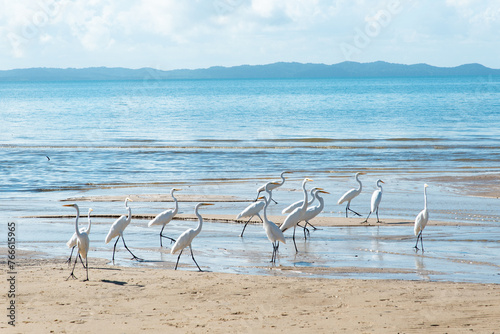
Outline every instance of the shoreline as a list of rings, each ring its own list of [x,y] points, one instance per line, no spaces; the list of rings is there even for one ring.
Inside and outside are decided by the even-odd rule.
[[[363,223],[364,218],[344,218],[338,217],[316,216],[312,222],[314,226],[331,227],[349,227],[358,226],[362,227],[371,226],[402,226],[406,227],[414,225],[414,221],[390,218],[381,220],[380,223],[376,223],[376,218],[371,218],[367,223]],[[248,221],[244,219],[235,219],[234,215],[220,214],[203,214],[204,221],[226,223],[243,224]],[[429,221],[428,226],[496,226],[495,224],[483,223],[470,223],[459,221],[454,222],[450,221]],[[74,219],[76,215],[47,215],[25,216],[19,218],[26,219]],[[157,214],[132,214],[132,219],[137,220],[150,220],[156,217]],[[199,219],[193,214],[177,214],[174,220],[186,220],[193,221]],[[279,225],[284,221],[287,215],[268,215],[268,219]],[[92,218],[99,218],[114,219],[119,218],[122,214],[92,214]],[[248,223],[256,225],[261,224],[261,221],[256,218],[252,218]]]
[[[500,328],[500,285],[494,284],[388,280],[305,278],[277,276],[259,276],[195,271],[191,269],[165,270],[111,266],[103,260],[93,260],[89,267],[89,281],[83,283],[84,271],[79,263],[75,271],[78,280],[66,280],[71,270],[63,261],[28,259],[28,254],[21,254],[18,273],[20,294],[17,298],[17,324],[13,331],[17,333],[43,332],[99,332],[103,327],[114,333],[147,331],[157,333],[167,330],[177,333],[277,332],[301,332],[305,330],[321,333],[340,332],[350,333],[369,332],[377,333],[398,332],[421,332],[432,333],[473,331],[490,332]],[[10,328],[5,321],[0,324],[1,329]]]
[[[494,332],[500,328],[500,283],[469,283],[445,281],[380,278],[401,275],[418,274],[439,277],[441,268],[433,264],[439,260],[439,254],[432,250],[424,255],[407,257],[412,262],[404,266],[364,267],[338,261],[335,266],[323,267],[293,266],[294,260],[286,261],[286,265],[270,268],[256,268],[267,274],[214,272],[198,272],[185,254],[178,271],[173,270],[176,258],[165,249],[158,251],[156,243],[157,230],[152,230],[147,233],[155,243],[144,248],[134,243],[129,232],[127,243],[132,239],[131,247],[151,257],[149,263],[128,266],[126,251],[121,247],[117,266],[109,264],[109,260],[92,254],[89,263],[89,282],[82,282],[86,272],[78,262],[75,271],[78,280],[66,280],[71,270],[63,257],[40,252],[18,250],[18,287],[16,328],[11,328],[5,320],[0,326],[15,333],[56,332],[98,332],[105,328],[112,333],[133,332],[163,333],[167,330],[176,333],[279,332],[295,333],[307,331],[318,333],[342,332],[347,333],[391,333]],[[414,221],[405,219],[382,219],[383,223],[377,224],[374,217],[366,224],[362,224],[363,218],[330,217],[321,215],[310,222],[320,227],[404,227],[409,229],[408,238],[412,236]],[[359,254],[369,261],[374,257],[396,257],[409,256],[369,244],[371,240],[394,242],[408,236],[403,235],[364,236],[366,244],[352,256]],[[234,196],[207,196],[183,195],[180,199],[185,202],[218,201],[234,207],[236,203],[251,202]],[[235,219],[236,214],[227,214],[228,209],[224,208],[217,213],[203,213],[203,220],[241,225],[247,221]],[[75,197],[57,202],[57,207],[69,201],[107,204],[111,202],[122,202],[125,196]],[[20,219],[42,219],[59,223],[62,218],[71,226],[75,215],[71,212],[63,215],[55,214],[24,216]],[[461,226],[469,228],[476,226],[496,226],[490,223],[431,220],[428,226]],[[91,237],[107,230],[108,222],[99,221],[118,217],[122,214],[94,214],[96,227]],[[136,203],[171,202],[168,194],[156,195],[137,195]],[[194,250],[196,256],[212,257],[222,253],[224,249],[201,250],[199,240]],[[132,214],[136,227],[145,227],[145,221],[156,216],[147,213]],[[252,248],[261,243],[265,251],[258,256],[268,258],[268,240],[247,239]],[[196,220],[194,214],[178,214],[177,220]],[[285,215],[269,215],[270,220],[278,224],[285,219]],[[98,251],[110,254],[113,245],[100,245]],[[259,218],[253,218],[250,224],[260,225]],[[361,278],[349,278],[350,273],[361,274]],[[346,278],[329,278],[332,272],[339,276]],[[473,270],[475,263],[462,267]],[[352,240],[358,240],[360,228]],[[252,257],[256,253],[247,253],[243,257]],[[306,259],[314,264],[317,258]],[[441,234],[437,240],[447,240]],[[7,248],[0,248],[3,255]],[[134,235],[142,235],[142,229]],[[83,215],[82,224],[87,224]],[[300,275],[289,275],[299,271]]]

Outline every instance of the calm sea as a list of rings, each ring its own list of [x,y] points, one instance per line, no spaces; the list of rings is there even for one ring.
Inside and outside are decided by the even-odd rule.
[[[410,170],[452,173],[472,169],[476,172],[500,171],[500,78],[482,77],[461,78],[402,78],[291,80],[215,80],[40,82],[0,83],[0,191],[5,197],[15,193],[100,187],[115,184],[141,184],[203,181],[207,179],[239,179],[274,176],[283,170],[352,172],[365,169],[406,171]]]

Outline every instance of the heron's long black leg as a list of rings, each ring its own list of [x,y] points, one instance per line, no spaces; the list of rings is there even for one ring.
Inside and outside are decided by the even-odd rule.
[[[276,241],[272,243],[273,249],[272,258],[270,262],[273,263],[275,263],[277,258],[278,247],[279,245],[278,241]]]
[[[160,247],[162,247],[162,233],[165,226],[164,224],[160,232]]]
[[[203,272],[197,263],[195,259],[192,251],[192,247],[190,246],[189,246],[191,254],[193,260],[197,266],[200,272]]]
[[[83,267],[86,268],[86,266],[84,264],[80,254],[78,252],[78,257],[79,257]]]
[[[423,241],[422,230],[420,233],[420,238],[422,250],[422,254],[424,252]]]
[[[274,260],[274,254],[275,252],[274,243],[272,243],[273,249],[272,256],[270,262],[272,263]]]
[[[275,253],[276,251],[275,242],[272,243],[273,248],[272,257],[270,262],[272,263],[275,262]]]
[[[75,275],[74,274],[74,270],[76,266],[76,264],[78,260],[78,255],[76,258],[75,256],[75,260],[74,265],[72,271],[70,275],[66,280],[67,280],[71,277],[75,279],[77,279]]]
[[[312,230],[317,230],[318,228],[313,225],[308,221],[307,220],[305,226],[309,225],[314,229]]]
[[[88,258],[86,258],[86,272],[87,276],[86,280],[83,281],[88,281],[89,280],[88,275]]]
[[[177,270],[178,265],[180,257],[183,251],[183,249],[182,249],[179,254],[178,258],[177,259],[176,265],[174,270]]]
[[[372,212],[370,210],[370,212],[366,219],[362,222],[360,223],[367,223],[368,222],[368,218],[369,218]]]
[[[348,207],[348,210],[352,212],[358,216],[362,216],[360,214],[355,211],[351,209],[350,208],[350,204],[349,202],[347,209]]]
[[[274,262],[276,262],[278,255],[279,248],[279,244],[280,244],[278,240],[276,241],[275,242],[275,253]]]
[[[116,247],[118,242],[120,238],[120,237],[119,235],[114,245],[112,258],[112,262],[114,263],[114,259]]]
[[[67,261],[66,261],[68,264],[69,266],[71,263],[72,255],[74,250],[76,246],[73,246],[69,257]]]
[[[304,236],[305,239],[307,239],[307,235],[311,235],[310,234],[310,233],[306,226],[307,225],[301,226],[299,223],[296,225],[302,228],[303,228]],[[306,233],[307,231],[307,234]]]
[[[297,254],[298,252],[298,250],[296,245],[295,236],[296,224],[294,227],[293,236],[293,240],[296,251]]]
[[[139,258],[132,253],[126,245],[124,239],[122,235],[122,239],[124,246],[130,253],[133,257],[133,259],[140,261],[143,259]]]
[[[170,237],[166,236],[165,236],[162,234],[163,230],[164,229],[166,225],[163,225],[162,230],[160,232],[160,245],[162,248],[162,238],[166,238],[170,240],[175,243],[176,241],[176,240]]]
[[[416,250],[417,251],[420,249],[417,247],[418,243],[418,241],[421,236],[422,231],[420,231],[420,232],[417,236],[417,238],[416,243],[414,247]]]
[[[376,211],[377,219],[377,223],[380,223],[378,212],[378,207]]]
[[[243,234],[245,230],[247,225],[249,222],[253,217],[254,216],[250,217],[250,219],[246,222],[242,231],[240,235],[240,237],[243,237]]]

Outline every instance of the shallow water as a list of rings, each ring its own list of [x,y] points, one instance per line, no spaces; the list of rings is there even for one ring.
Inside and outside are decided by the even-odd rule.
[[[422,280],[491,283],[500,283],[500,260],[498,256],[500,231],[494,226],[428,226],[424,234],[425,253],[414,251],[415,239],[412,226],[323,227],[311,233],[305,242],[302,231],[297,230],[296,239],[299,252],[295,253],[290,231],[286,232],[287,244],[280,245],[278,261],[275,266],[269,263],[272,248],[260,224],[247,226],[244,238],[239,237],[243,224],[205,222],[201,233],[192,243],[195,259],[203,270],[228,273],[309,277]],[[127,245],[136,256],[143,258],[143,262],[134,261],[119,240],[115,261],[118,266],[144,266],[169,269],[174,267],[177,256],[168,253],[172,244],[165,238],[163,250],[159,246],[159,227],[147,228],[147,221],[136,221],[127,228],[125,235]],[[19,235],[24,237],[17,247],[21,249],[45,252],[46,256],[62,258],[69,255],[70,251],[64,245],[72,231],[73,223],[49,222],[37,222],[37,237],[27,231],[28,224],[19,225]],[[89,261],[97,257],[111,260],[112,251],[115,240],[106,245],[103,241],[112,220],[94,219],[97,223],[92,226]],[[164,233],[175,238],[187,228],[195,227],[197,223],[193,221],[173,221],[165,228]],[[197,270],[187,248],[180,259],[179,270]]]

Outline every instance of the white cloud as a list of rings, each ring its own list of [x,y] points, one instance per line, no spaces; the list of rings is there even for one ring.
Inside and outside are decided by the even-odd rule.
[[[367,61],[384,60],[409,63],[424,62],[438,65],[477,61],[500,69],[500,60],[497,39],[500,32],[500,2],[496,0],[447,0],[443,1],[417,0],[176,0],[37,0],[11,1],[3,0],[0,5],[0,63],[4,68],[42,66],[82,67],[89,66],[124,66],[131,67],[154,66],[167,69],[204,67],[214,65],[258,64],[279,61],[294,61],[336,63],[345,59],[338,45],[351,42],[358,30],[363,31],[367,23],[379,20],[391,6],[397,5],[402,9],[391,17],[371,38],[369,43],[352,60]],[[15,44],[7,36],[19,36],[21,43]]]

